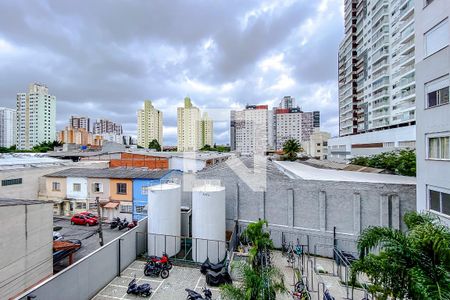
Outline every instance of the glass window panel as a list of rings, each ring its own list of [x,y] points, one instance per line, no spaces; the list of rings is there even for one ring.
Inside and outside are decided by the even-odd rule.
[[[442,137],[440,141],[440,158],[445,159],[449,159],[450,157],[450,149],[449,151],[450,138],[448,137]]]
[[[440,212],[440,192],[435,191],[431,190],[430,191],[430,209]]]
[[[441,89],[440,94],[440,104],[444,104],[449,103],[449,92],[450,88],[449,87],[445,87],[447,88]]]
[[[441,212],[447,215],[450,215],[450,194],[445,193],[441,193],[442,201],[442,210]]]
[[[433,107],[437,105],[437,92],[433,91],[435,92],[428,93],[427,97],[428,99],[428,107]]]
[[[448,20],[445,20],[429,31],[429,32],[425,33],[425,55],[430,55],[438,51],[448,45],[449,34],[448,25]]]
[[[429,138],[429,147],[428,158],[438,158],[439,144],[439,138]]]

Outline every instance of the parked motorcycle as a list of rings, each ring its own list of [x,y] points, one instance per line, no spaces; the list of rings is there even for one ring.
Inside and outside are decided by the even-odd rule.
[[[156,277],[161,276],[162,279],[167,279],[165,278],[169,277],[169,272],[168,268],[164,265],[156,263],[150,262],[145,265],[144,272],[145,276],[149,276]]]
[[[209,257],[202,263],[200,270],[202,274],[206,274],[208,270],[215,271],[213,272],[218,272],[225,266],[227,257],[225,256],[223,260],[216,264],[214,264],[210,262]]]
[[[193,290],[189,289],[185,289],[186,292],[188,293],[187,300],[194,300],[198,299],[211,300],[212,298],[212,292],[208,289],[204,287],[203,289],[202,287],[202,291],[204,295],[204,297],[202,297],[202,295]]]
[[[172,261],[171,261],[166,253],[163,253],[162,257],[154,256],[149,256],[147,259],[147,263],[159,264],[163,265],[169,270],[171,270],[173,266]]]
[[[125,228],[127,228],[129,223],[126,219],[125,217],[124,219],[119,225],[118,229],[119,231]]]
[[[138,221],[134,220],[133,221],[129,223],[127,227],[129,228],[127,229],[131,229],[137,226],[137,222]]]
[[[113,218],[112,222],[110,224],[110,228],[113,229],[114,229],[119,226],[119,225],[121,221],[119,217],[115,217],[117,218]]]
[[[127,294],[131,294],[141,296],[147,297],[151,295],[152,293],[152,289],[150,285],[150,284],[145,283],[145,284],[138,285],[136,281],[136,277],[134,277],[134,279],[129,283],[127,291]]]
[[[218,272],[216,272],[209,270],[206,275],[206,283],[211,286],[218,286],[224,284],[231,284],[232,280],[230,275],[226,266]]]

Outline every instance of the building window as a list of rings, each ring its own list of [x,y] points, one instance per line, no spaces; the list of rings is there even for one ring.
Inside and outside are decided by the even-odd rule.
[[[425,86],[426,100],[427,102],[425,107],[429,108],[449,103],[449,94],[450,78],[447,74],[447,76],[440,78],[426,84]]]
[[[124,204],[120,205],[120,212],[123,213],[132,213],[132,205],[122,205]]]
[[[76,192],[80,192],[81,190],[81,184],[79,183],[74,183],[73,186],[73,191]]]
[[[440,23],[424,34],[425,50],[425,56],[428,56],[448,46],[449,40],[449,36],[448,19],[446,19]]]
[[[18,178],[14,179],[8,179],[2,180],[2,186],[6,186],[13,185],[22,184],[22,178]]]
[[[76,209],[86,209],[86,203],[82,202],[76,202]]]
[[[440,137],[429,137],[428,140],[428,154],[427,158],[430,159],[450,159],[450,137],[448,136],[442,136]]]
[[[93,186],[93,192],[97,193],[101,193],[102,191],[102,184],[100,183],[94,183]]]
[[[127,194],[127,187],[126,183],[117,183],[116,188],[117,186],[117,194],[123,194],[123,195]]]
[[[150,187],[146,186],[142,186],[141,193],[143,195],[148,195],[148,188]]]
[[[450,216],[450,192],[446,192],[430,189],[429,190],[429,209],[443,214],[448,215]]]
[[[60,183],[58,182],[52,182],[52,191],[58,191],[62,190],[60,188]]]
[[[145,214],[147,213],[147,209],[146,211],[145,206],[136,206],[136,213]]]

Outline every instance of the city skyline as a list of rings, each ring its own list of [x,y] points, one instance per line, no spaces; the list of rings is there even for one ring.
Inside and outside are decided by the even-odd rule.
[[[170,108],[181,106],[185,96],[189,96],[202,111],[219,108],[230,109],[242,108],[248,103],[260,103],[275,107],[284,95],[293,95],[304,110],[320,110],[323,118],[323,130],[337,134],[337,48],[342,36],[342,10],[340,1],[325,1],[314,3],[285,1],[274,4],[268,2],[233,5],[226,3],[189,8],[183,3],[178,4],[196,21],[184,23],[184,18],[169,9],[167,4],[150,4],[141,11],[157,11],[173,24],[176,29],[168,29],[163,26],[145,26],[149,31],[136,30],[132,24],[119,28],[112,25],[108,16],[102,14],[97,6],[90,8],[99,15],[95,19],[76,3],[36,5],[35,11],[42,15],[59,15],[58,18],[44,18],[53,32],[47,32],[25,6],[18,3],[4,3],[4,15],[19,15],[29,16],[29,24],[20,20],[12,20],[0,25],[5,29],[0,31],[0,56],[3,62],[0,68],[9,77],[0,83],[0,106],[13,108],[15,94],[30,82],[40,81],[46,84],[58,98],[56,129],[63,129],[70,115],[89,115],[92,119],[107,118],[122,124],[126,133],[136,135],[135,113],[144,99],[151,99],[156,107],[160,107],[165,117],[164,132],[165,144],[176,144],[176,111]],[[134,16],[140,20],[144,18],[134,6],[123,7],[114,3],[110,14],[124,14],[120,18]],[[218,144],[229,143],[228,121],[215,124],[215,137]],[[233,19],[237,22],[210,22],[212,18]],[[57,14],[64,10],[78,13]],[[83,42],[77,39],[77,35],[83,35]],[[241,53],[243,49],[252,49],[247,53]],[[61,69],[60,63],[70,67]],[[133,53],[128,58],[124,53]],[[213,28],[203,24],[213,24]],[[41,53],[36,60],[36,52]],[[33,65],[31,70],[26,66]],[[317,35],[321,31],[327,33]]]

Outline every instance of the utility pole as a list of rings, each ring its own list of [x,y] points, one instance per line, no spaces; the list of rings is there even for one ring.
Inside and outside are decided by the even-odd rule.
[[[99,197],[96,197],[96,201],[98,217],[98,224],[99,228],[98,229],[99,235],[99,239],[100,247],[104,246],[103,245],[103,240],[102,223],[101,212],[99,200]]]

